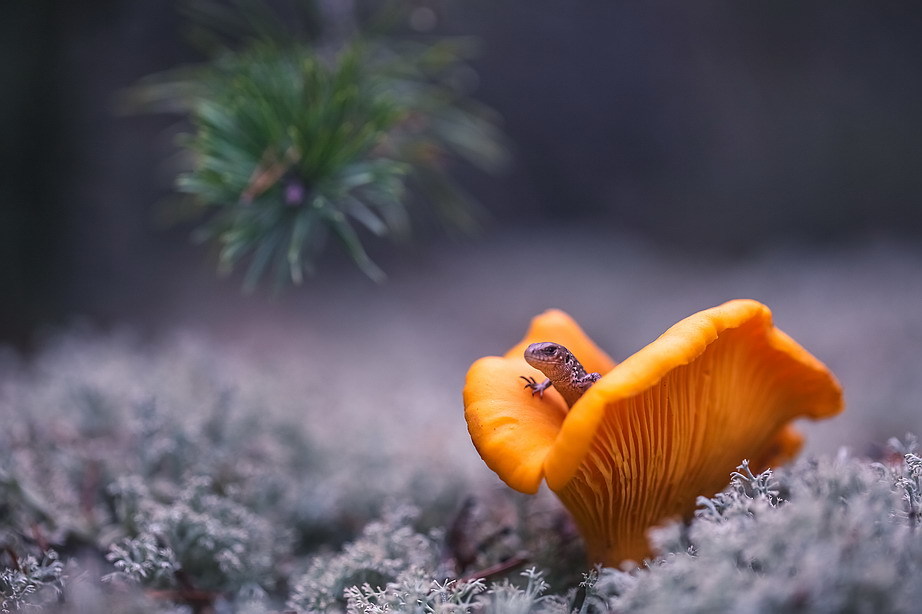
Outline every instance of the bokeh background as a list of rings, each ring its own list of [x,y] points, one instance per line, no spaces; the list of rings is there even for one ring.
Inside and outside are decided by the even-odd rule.
[[[407,440],[444,432],[470,457],[459,401],[464,372],[475,357],[502,352],[522,335],[530,317],[548,307],[566,308],[616,359],[626,357],[685,315],[736,297],[754,297],[772,306],[778,324],[834,369],[845,385],[848,408],[840,419],[811,427],[810,450],[831,452],[843,443],[867,452],[891,436],[922,430],[922,143],[921,5],[849,0],[834,5],[786,0],[755,6],[729,2],[495,2],[488,0],[414,2],[406,34],[476,36],[481,50],[470,75],[475,97],[500,113],[513,155],[511,167],[498,177],[458,168],[458,180],[481,201],[491,217],[481,236],[461,240],[422,232],[409,245],[369,240],[371,254],[390,275],[383,286],[367,280],[334,246],[324,258],[317,278],[280,296],[241,293],[239,278],[218,279],[212,252],[189,244],[190,225],[166,225],[156,205],[172,193],[177,117],[118,114],[118,95],[142,76],[200,58],[184,37],[176,2],[30,0],[5,4],[0,22],[0,196],[0,340],[28,356],[41,351],[49,338],[87,322],[103,334],[129,327],[143,347],[186,330],[221,353],[277,367],[278,387],[298,376],[297,392],[331,399],[331,409],[419,417]]]

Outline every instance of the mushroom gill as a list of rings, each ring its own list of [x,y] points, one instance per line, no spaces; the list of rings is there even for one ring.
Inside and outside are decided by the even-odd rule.
[[[827,368],[772,324],[770,309],[753,300],[735,300],[690,316],[617,366],[561,311],[550,311],[535,318],[525,339],[503,357],[487,357],[472,364],[464,391],[465,413],[473,443],[487,464],[511,487],[524,492],[535,493],[543,477],[572,514],[584,538],[590,562],[614,565],[628,559],[639,561],[650,554],[646,529],[671,518],[690,516],[700,495],[712,495],[727,484],[730,472],[746,457],[761,466],[775,465],[794,457],[803,440],[789,422],[800,417],[818,419],[834,415],[843,409],[839,385]],[[521,350],[534,341],[551,341],[567,346],[587,368],[604,374],[568,411],[562,398],[549,389],[542,400],[521,389],[519,376],[536,373],[522,358]]]

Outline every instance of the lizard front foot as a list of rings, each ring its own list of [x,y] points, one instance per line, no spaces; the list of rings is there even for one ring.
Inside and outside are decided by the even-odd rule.
[[[532,396],[538,393],[539,398],[543,398],[543,393],[552,383],[550,379],[547,379],[540,383],[539,383],[532,377],[520,376],[520,378],[526,381],[524,388],[531,389]]]

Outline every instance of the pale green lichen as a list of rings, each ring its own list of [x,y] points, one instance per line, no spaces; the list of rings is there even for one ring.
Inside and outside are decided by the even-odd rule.
[[[905,452],[876,464],[841,453],[836,459],[807,460],[781,472],[752,475],[745,465],[734,475],[729,489],[704,503],[690,526],[674,525],[654,532],[654,539],[661,556],[648,567],[630,572],[604,569],[593,588],[593,600],[601,611],[612,609],[622,612],[823,612],[915,612],[922,597],[920,583],[905,581],[922,573],[922,540],[917,530],[918,520],[920,460],[914,439],[908,438],[906,444],[895,444]]]
[[[199,341],[179,336],[151,346],[125,335],[71,334],[51,344],[28,365],[7,360],[0,385],[0,551],[0,600],[9,611],[113,612],[192,612],[194,597],[207,600],[218,612],[241,613],[293,610],[300,612],[610,612],[912,612],[922,598],[920,584],[906,579],[922,575],[919,526],[922,507],[922,458],[914,438],[890,442],[889,451],[874,461],[846,454],[800,462],[785,470],[755,474],[742,465],[725,491],[701,502],[694,520],[653,531],[659,557],[634,571],[600,569],[579,585],[584,570],[578,535],[552,497],[519,497],[449,470],[458,459],[447,449],[445,464],[406,432],[434,428],[408,405],[404,422],[383,419],[372,428],[357,420],[358,411],[327,396],[319,407],[286,376],[267,377],[259,368]]]
[[[29,555],[24,558],[11,561],[8,565],[0,568],[0,612],[4,613],[28,609],[36,609],[44,605],[55,603],[63,590],[65,580],[64,565],[59,559],[59,555],[53,550],[48,550],[38,556]]]

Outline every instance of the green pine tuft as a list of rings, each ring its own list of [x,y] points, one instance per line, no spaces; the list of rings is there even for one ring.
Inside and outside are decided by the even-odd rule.
[[[431,44],[382,42],[355,38],[337,52],[320,52],[316,46],[287,37],[256,36],[238,51],[222,46],[209,63],[150,79],[132,92],[135,102],[151,110],[183,111],[190,120],[191,130],[180,142],[191,155],[191,167],[177,177],[177,186],[204,219],[194,238],[217,247],[219,272],[230,273],[245,263],[244,287],[251,290],[270,273],[278,285],[301,282],[314,271],[316,260],[332,235],[367,276],[378,282],[386,277],[368,254],[364,243],[370,236],[400,238],[409,235],[411,218],[425,219],[426,213],[446,229],[469,232],[478,226],[478,210],[473,201],[456,186],[448,171],[455,159],[488,170],[495,170],[505,163],[506,153],[498,127],[490,112],[466,99],[455,82],[463,65],[464,41],[439,41]]]

